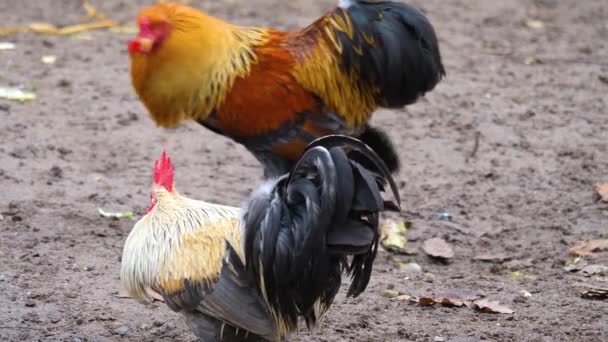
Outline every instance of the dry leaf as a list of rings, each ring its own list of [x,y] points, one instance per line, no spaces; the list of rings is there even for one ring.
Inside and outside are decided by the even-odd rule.
[[[421,297],[417,300],[421,305],[426,306],[431,306],[437,303],[435,299],[436,298],[428,297]]]
[[[514,311],[507,307],[501,304],[497,301],[491,301],[486,299],[482,299],[474,302],[474,307],[479,310],[483,312],[491,313],[508,314],[513,314]]]
[[[425,253],[433,257],[448,259],[453,257],[454,253],[450,245],[444,240],[440,238],[433,238],[425,241],[423,245],[423,249]]]
[[[600,197],[601,201],[606,202],[608,202],[608,182],[604,183],[599,183],[594,185],[594,189]]]
[[[483,295],[476,291],[472,291],[463,289],[454,289],[439,295],[434,299],[439,303],[445,306],[455,306],[459,307],[464,306],[470,306],[472,302],[479,299],[483,297]]]
[[[604,239],[602,240],[597,240],[585,241],[578,244],[574,246],[570,249],[571,254],[578,256],[589,256],[596,257],[602,252],[608,251],[608,239]]]

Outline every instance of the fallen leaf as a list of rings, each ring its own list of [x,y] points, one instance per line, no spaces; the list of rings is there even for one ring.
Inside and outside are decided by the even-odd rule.
[[[14,43],[8,42],[0,42],[0,50],[11,50],[15,49],[16,45]]]
[[[421,297],[417,300],[421,305],[426,306],[431,306],[437,303],[438,302],[434,299],[436,298],[428,297]]]
[[[599,183],[594,185],[594,189],[600,197],[601,201],[606,202],[608,202],[608,182],[604,183]]]
[[[396,222],[392,220],[387,220],[381,227],[381,237],[380,237],[382,245],[387,250],[400,253],[404,252],[407,241],[405,236],[407,229],[411,226],[411,222]]]
[[[515,312],[508,307],[501,304],[497,301],[491,301],[487,299],[482,299],[474,302],[474,307],[479,310],[483,312],[491,313],[508,314],[512,314]]]
[[[608,239],[604,239],[602,240],[597,240],[585,241],[578,244],[574,246],[570,249],[571,254],[578,256],[587,256],[596,257],[602,252],[608,251]]]
[[[134,217],[133,213],[132,211],[122,212],[107,212],[100,208],[98,208],[98,212],[100,216],[107,218],[116,218],[120,219],[122,218],[133,219]]]
[[[424,252],[430,256],[438,258],[450,259],[455,255],[450,245],[444,240],[440,238],[433,238],[425,241],[423,247]]]
[[[0,87],[0,98],[11,100],[21,101],[22,102],[35,100],[37,97],[35,93],[23,90],[18,88],[4,87]]]
[[[463,289],[454,289],[444,293],[438,295],[435,300],[445,306],[455,306],[459,307],[464,306],[470,306],[472,302],[479,299],[483,297],[483,295],[476,291],[467,290]]]
[[[589,265],[585,267],[581,270],[581,271],[583,275],[589,277],[595,275],[608,275],[608,266],[602,265]]]

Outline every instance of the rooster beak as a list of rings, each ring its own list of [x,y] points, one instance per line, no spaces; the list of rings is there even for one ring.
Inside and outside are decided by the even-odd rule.
[[[137,39],[139,43],[139,47],[141,52],[145,53],[149,53],[152,49],[154,42],[152,39],[143,37],[141,37]]]
[[[138,36],[129,43],[129,52],[134,53],[140,53],[147,54],[151,52],[154,44],[154,40],[150,38]]]

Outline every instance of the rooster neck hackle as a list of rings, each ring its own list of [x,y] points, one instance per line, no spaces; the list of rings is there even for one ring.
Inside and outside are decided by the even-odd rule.
[[[268,29],[240,27],[226,22],[185,6],[173,5],[164,16],[171,22],[172,32],[154,54],[149,55],[135,54],[131,56],[131,75],[134,88],[158,125],[165,127],[174,127],[185,119],[205,120],[211,112],[222,104],[228,91],[237,78],[246,76],[257,59],[254,49],[268,41]],[[157,11],[164,10],[165,7],[159,5]]]
[[[289,37],[286,46],[299,62],[295,64],[293,72],[295,76],[304,87],[314,93],[319,94],[328,108],[334,112],[341,113],[348,126],[360,128],[369,118],[377,106],[375,98],[379,90],[361,83],[357,69],[345,70],[338,59],[328,57],[342,52],[343,47],[336,37],[340,34],[352,34],[353,29],[352,22],[339,18],[334,12],[323,17],[303,30],[292,32]],[[305,45],[301,42],[310,42]]]
[[[205,287],[215,281],[220,273],[226,249],[226,243],[230,244],[242,260],[243,256],[241,247],[240,212],[238,208],[217,205],[182,197],[176,191],[170,192],[163,187],[155,186],[153,190],[158,201],[153,210],[138,221],[126,240],[122,258],[121,275],[121,282],[134,299],[144,303],[151,300],[145,289],[151,289],[165,293],[174,293],[184,290],[185,281],[198,283]]]

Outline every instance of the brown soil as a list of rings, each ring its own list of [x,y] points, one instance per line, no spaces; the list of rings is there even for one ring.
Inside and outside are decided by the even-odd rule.
[[[595,182],[608,181],[608,3],[602,0],[550,1],[419,0],[436,26],[449,76],[427,99],[403,111],[382,111],[375,115],[375,123],[387,128],[399,146],[404,168],[398,176],[404,201],[403,219],[413,222],[408,247],[418,254],[397,256],[381,251],[369,289],[358,299],[339,299],[314,337],[304,333],[292,341],[433,341],[437,336],[449,341],[608,341],[608,301],[582,299],[575,284],[579,281],[607,285],[606,280],[588,278],[562,270],[570,246],[584,239],[608,238],[608,205],[598,202],[591,188]],[[126,45],[129,35],[99,30],[90,33],[92,40],[26,34],[0,38],[17,44],[16,50],[0,51],[0,85],[26,85],[34,87],[40,99],[24,103],[0,101],[0,213],[0,340],[10,341],[194,341],[182,320],[160,302],[148,307],[118,297],[121,249],[133,221],[98,218],[97,207],[115,211],[134,210],[139,216],[147,206],[152,161],[167,147],[177,164],[177,186],[192,197],[239,206],[262,176],[256,161],[241,147],[192,123],[172,131],[156,129],[130,88]],[[195,5],[240,23],[274,25],[285,28],[306,24],[335,4],[333,0],[282,1],[253,0],[245,1],[195,1]],[[78,22],[84,18],[80,0],[44,1],[3,0],[0,4],[0,23],[5,26],[45,21],[61,25]],[[485,314],[469,308],[428,307],[386,299],[382,293],[388,288],[419,297],[457,288],[482,291],[488,298],[501,301],[516,312],[512,315]],[[152,1],[96,0],[101,10],[116,20],[130,21],[141,6]],[[430,260],[420,249],[425,238],[443,237],[455,248],[455,256],[448,264]],[[433,275],[399,271],[395,261],[416,262]],[[506,262],[479,262],[473,257],[487,253],[508,255]],[[57,63],[49,66],[40,62],[42,55],[57,55]],[[526,25],[528,19],[541,20],[545,26],[537,30]],[[439,221],[440,212],[450,212],[453,221]],[[519,295],[522,289],[533,295],[528,300]],[[592,263],[608,263],[605,254]]]

